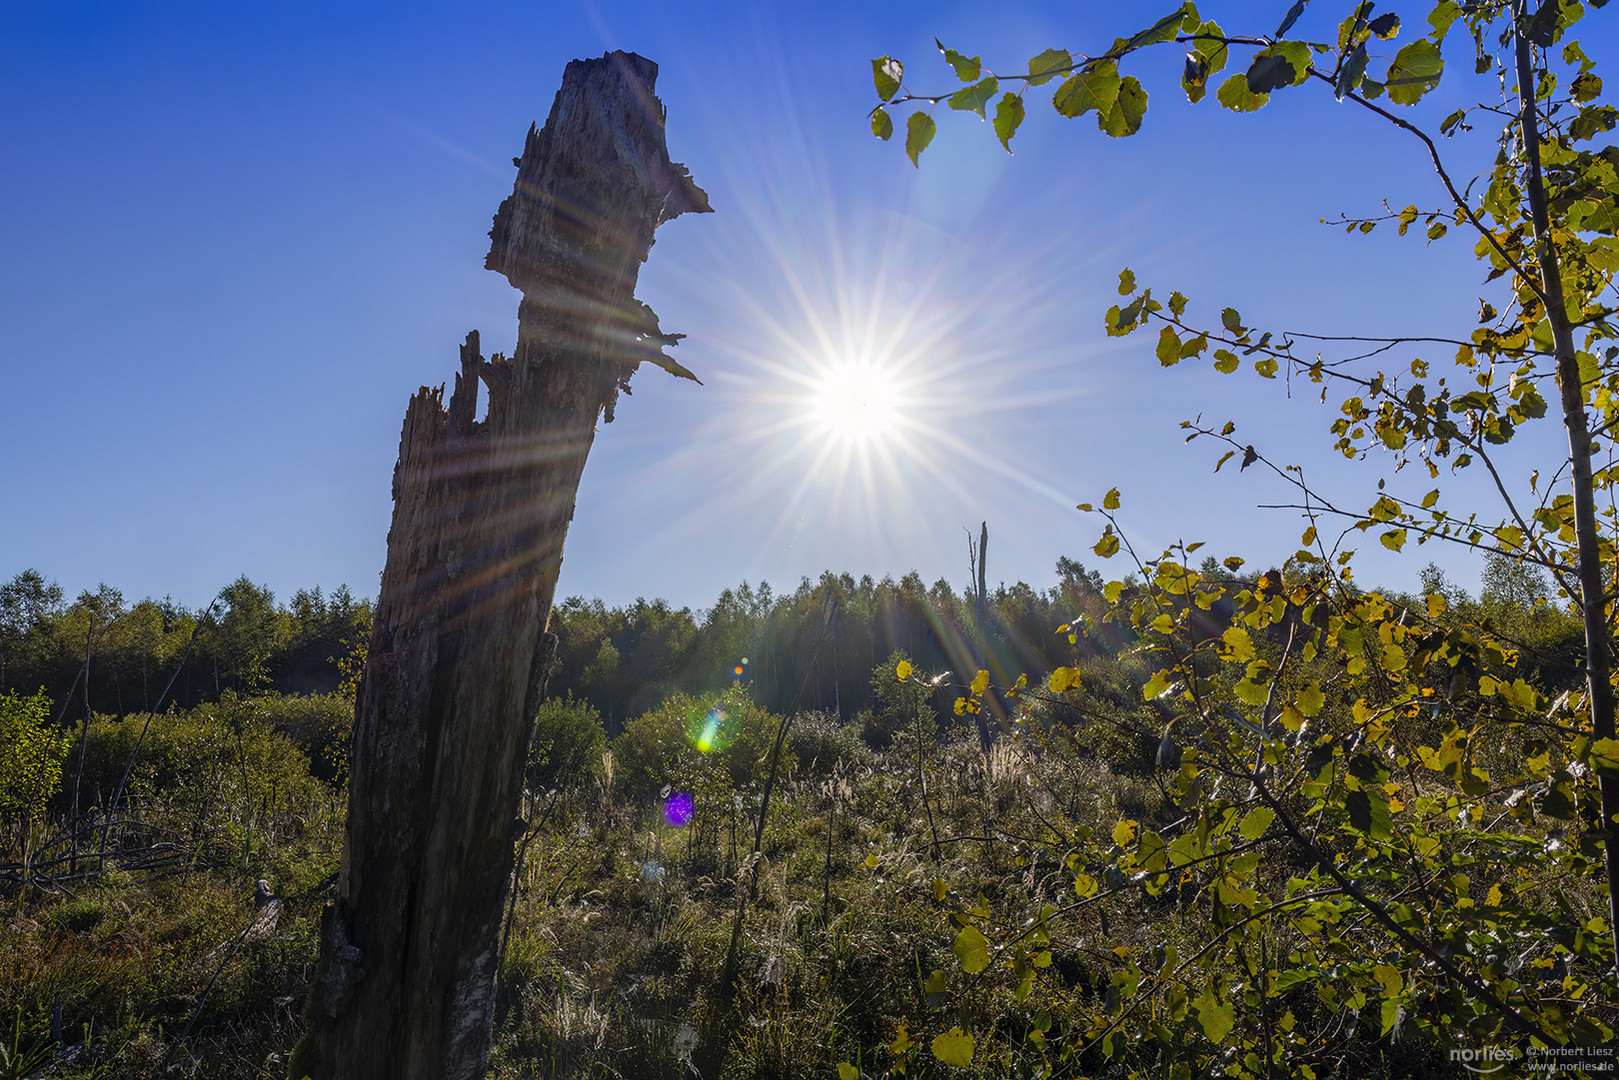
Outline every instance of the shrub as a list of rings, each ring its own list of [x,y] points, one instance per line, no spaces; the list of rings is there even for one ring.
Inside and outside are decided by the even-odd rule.
[[[71,734],[52,729],[50,718],[50,703],[42,691],[29,697],[8,693],[0,694],[0,820],[10,823],[24,819],[31,820],[39,815],[59,784],[63,760],[71,745]]]
[[[723,694],[694,698],[678,692],[662,705],[630,721],[612,746],[620,788],[633,797],[646,798],[669,784],[688,789],[716,767],[734,788],[765,777],[779,719],[753,703],[744,690],[734,687]],[[788,776],[796,766],[789,748],[784,748],[779,775]]]
[[[587,702],[575,700],[570,692],[565,698],[545,700],[538,709],[530,741],[526,770],[526,784],[532,792],[560,786],[573,786],[602,770],[602,753],[607,744],[599,711]]]

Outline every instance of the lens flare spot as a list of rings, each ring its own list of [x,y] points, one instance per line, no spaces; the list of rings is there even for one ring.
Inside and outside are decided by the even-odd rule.
[[[691,794],[684,792],[675,792],[666,799],[663,809],[665,820],[670,826],[679,827],[686,825],[692,818],[694,811],[694,800]]]
[[[696,715],[689,724],[687,733],[688,741],[699,751],[706,754],[724,750],[734,738],[734,724],[725,710],[717,705],[703,714]]]

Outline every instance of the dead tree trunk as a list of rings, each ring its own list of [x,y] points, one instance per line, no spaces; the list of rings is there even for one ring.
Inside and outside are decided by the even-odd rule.
[[[356,709],[348,814],[337,899],[324,915],[321,960],[306,1009],[309,1031],[290,1065],[293,1078],[469,1078],[483,1075],[489,1043],[500,927],[520,809],[522,762],[544,673],[543,641],[577,488],[600,414],[610,421],[616,397],[641,359],[663,359],[655,317],[632,294],[656,226],[685,211],[708,211],[706,196],[666,153],[663,106],[653,94],[656,63],[618,51],[601,59],[570,62],[543,131],[529,131],[513,194],[498,208],[487,265],[523,291],[515,356],[480,357],[477,333],[469,334],[447,409],[442,389],[421,389],[408,406],[393,483],[395,505],[379,602]],[[478,382],[489,394],[486,420],[475,423]]]

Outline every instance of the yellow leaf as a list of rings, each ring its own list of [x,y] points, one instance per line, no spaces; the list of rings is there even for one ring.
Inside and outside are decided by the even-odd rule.
[[[1134,841],[1137,834],[1137,822],[1129,819],[1123,819],[1117,823],[1113,830],[1112,835],[1115,843],[1121,848],[1130,846]]]
[[[1107,510],[1114,510],[1119,508],[1121,500],[1120,493],[1116,487],[1108,491],[1103,500],[1103,507]]]
[[[1400,993],[1403,986],[1403,981],[1399,970],[1392,965],[1384,964],[1376,964],[1373,969],[1374,977],[1384,990],[1384,995],[1391,998]]]
[[[1231,627],[1224,632],[1222,639],[1227,647],[1227,651],[1224,655],[1225,659],[1236,662],[1246,662],[1254,659],[1257,655],[1250,636],[1246,630],[1240,627]]]
[[[974,1051],[974,1041],[972,1035],[964,1033],[960,1027],[954,1027],[948,1031],[936,1036],[931,1045],[934,1057],[944,1064],[964,1068],[968,1067],[971,1063]]]
[[[1436,618],[1447,610],[1448,603],[1445,597],[1439,593],[1433,593],[1426,596],[1426,605],[1429,618]]]
[[[1048,684],[1052,693],[1062,693],[1075,682],[1074,677],[1075,673],[1067,667],[1058,667],[1051,673]]]
[[[907,661],[902,661],[897,665],[896,672],[896,676],[899,681],[904,681],[909,679],[913,671],[911,663]]]
[[[985,692],[988,686],[989,680],[989,673],[985,670],[980,670],[970,684],[970,690],[973,695],[978,696],[982,696]]]
[[[869,854],[865,860],[865,866],[870,869],[876,868],[879,864],[878,855],[874,854]]]
[[[1316,716],[1324,706],[1324,694],[1317,682],[1311,681],[1300,690],[1296,698],[1298,709],[1306,717]]]

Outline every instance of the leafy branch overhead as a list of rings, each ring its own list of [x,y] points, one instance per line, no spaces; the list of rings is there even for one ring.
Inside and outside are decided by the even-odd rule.
[[[1120,64],[1136,52],[1158,45],[1177,43],[1186,47],[1181,86],[1190,103],[1204,98],[1210,79],[1224,71],[1239,51],[1247,55],[1247,67],[1226,77],[1215,91],[1219,104],[1236,112],[1251,112],[1267,104],[1271,94],[1316,80],[1331,87],[1336,97],[1368,104],[1386,95],[1390,103],[1412,106],[1439,83],[1445,69],[1440,47],[1464,12],[1464,5],[1448,0],[1435,6],[1427,19],[1427,33],[1403,45],[1390,56],[1382,44],[1400,36],[1403,23],[1393,12],[1374,15],[1374,3],[1361,3],[1342,21],[1332,42],[1285,38],[1305,10],[1303,0],[1290,8],[1273,35],[1230,35],[1212,20],[1204,20],[1190,1],[1129,38],[1116,38],[1109,50],[1093,55],[1060,48],[1049,48],[1029,59],[1025,69],[999,74],[976,57],[936,44],[962,88],[944,94],[917,93],[906,88],[904,62],[889,55],[872,60],[873,82],[880,102],[871,110],[871,131],[885,141],[893,135],[899,105],[919,105],[906,119],[906,152],[915,164],[936,133],[935,110],[940,104],[987,119],[989,104],[994,99],[993,127],[1005,149],[1025,120],[1027,91],[1059,80],[1050,101],[1057,114],[1072,119],[1095,111],[1098,129],[1113,137],[1130,136],[1140,129],[1148,109],[1148,93],[1135,75],[1121,74]],[[1500,4],[1471,4],[1470,23]]]
[[[1105,915],[1092,941],[1112,954],[1100,1003],[1027,1018],[1049,1071],[1115,1065],[1257,1077],[1312,1075],[1322,1047],[1368,1020],[1370,1038],[1437,1048],[1521,1040],[1571,1048],[1609,1042],[1619,1026],[1615,937],[1619,922],[1619,777],[1612,568],[1619,559],[1619,235],[1619,149],[1608,139],[1619,120],[1592,58],[1573,35],[1604,3],[1431,0],[1421,21],[1351,1],[1327,20],[1298,0],[1265,33],[1231,34],[1188,3],[1097,53],[1047,48],[1010,74],[939,44],[958,88],[938,94],[913,91],[897,58],[874,59],[873,134],[891,139],[902,115],[913,165],[935,137],[939,105],[987,119],[1008,151],[1034,89],[1049,87],[1052,110],[1070,120],[1093,112],[1102,133],[1126,138],[1145,123],[1149,93],[1130,68],[1152,46],[1180,45],[1180,90],[1241,114],[1263,109],[1275,95],[1311,86],[1408,138],[1434,201],[1331,221],[1358,236],[1386,228],[1429,244],[1470,237],[1481,275],[1477,324],[1414,337],[1265,328],[1231,305],[1200,319],[1182,292],[1154,293],[1125,269],[1102,325],[1108,337],[1145,335],[1159,367],[1209,363],[1217,373],[1320,388],[1330,448],[1347,461],[1383,463],[1363,496],[1330,495],[1231,421],[1185,420],[1186,439],[1218,445],[1214,468],[1257,466],[1288,494],[1277,506],[1303,516],[1298,546],[1280,568],[1242,579],[1240,558],[1192,566],[1196,543],[1139,553],[1127,536],[1118,489],[1082,509],[1105,519],[1093,554],[1130,563],[1127,577],[1102,588],[1110,609],[1062,630],[1079,639],[1124,641],[1144,668],[1140,699],[1163,726],[1155,755],[1172,811],[1081,839],[1069,864],[1078,901],[1013,925],[984,902],[950,912],[967,1004],[999,973],[1019,1001],[1041,1001],[1031,935],[1086,908],[1167,897],[1208,907],[1209,934],[1193,942],[1111,937]],[[1440,541],[1481,552],[1496,565],[1549,576],[1581,629],[1580,684],[1555,695],[1519,674],[1531,646],[1497,623],[1459,620],[1442,588],[1398,600],[1360,590],[1352,576],[1356,543],[1372,537],[1392,553]],[[957,711],[977,714],[987,693],[1039,695],[1083,713],[1096,675],[1083,653],[1034,691],[972,682]],[[1479,104],[1445,114],[1422,105],[1466,50],[1486,89]],[[1567,447],[1530,469],[1502,450],[1549,416],[1563,427],[1538,445]],[[1490,163],[1474,178],[1456,176],[1441,147],[1471,134],[1481,143],[1468,159]],[[1482,470],[1489,501],[1474,507],[1445,478]],[[992,1036],[1019,1025],[997,1020],[976,1043],[983,1059]]]

